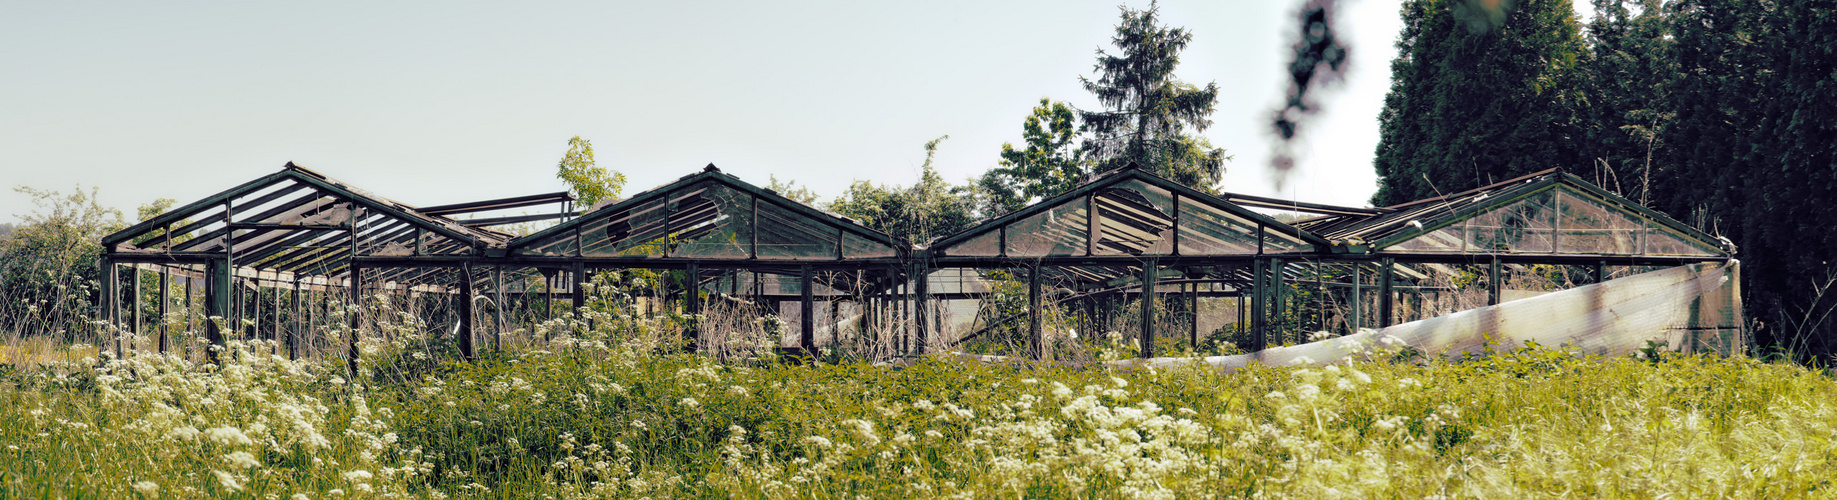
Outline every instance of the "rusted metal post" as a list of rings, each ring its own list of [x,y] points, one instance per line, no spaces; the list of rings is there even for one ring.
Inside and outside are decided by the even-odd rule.
[[[1351,285],[1349,311],[1350,319],[1348,323],[1349,333],[1356,334],[1363,327],[1362,288],[1362,264],[1354,262],[1350,276]]]
[[[1040,263],[1037,259],[1031,262],[1029,273],[1029,310],[1029,356],[1035,360],[1040,360],[1045,358],[1047,350],[1043,336],[1041,309]]]
[[[1501,264],[1498,255],[1491,255],[1488,271],[1488,305],[1497,305],[1501,303],[1501,285],[1502,273]]]
[[[157,350],[161,353],[167,352],[169,348],[169,333],[170,327],[167,317],[170,312],[170,302],[171,268],[161,264],[159,278],[159,305],[157,309],[158,333]]]
[[[688,340],[687,351],[696,353],[699,349],[701,333],[700,316],[702,312],[702,306],[700,298],[700,270],[698,264],[690,263],[686,265],[685,276],[685,312],[688,319]]]
[[[1151,257],[1143,264],[1141,303],[1142,314],[1141,319],[1141,358],[1154,358],[1154,320],[1156,288],[1158,279],[1157,260]]]
[[[802,329],[800,333],[800,344],[812,360],[816,359],[817,353],[815,342],[814,310],[813,297],[813,270],[809,264],[805,264],[800,267],[801,275],[801,296],[800,325]]]
[[[470,263],[461,263],[458,272],[459,277],[458,290],[458,344],[462,357],[469,361],[477,358],[474,344],[475,336],[473,329],[473,317],[474,313],[473,300],[473,279]]]
[[[1378,328],[1391,326],[1394,316],[1393,280],[1394,276],[1394,259],[1388,257],[1381,260],[1382,269],[1379,274],[1379,308]]]

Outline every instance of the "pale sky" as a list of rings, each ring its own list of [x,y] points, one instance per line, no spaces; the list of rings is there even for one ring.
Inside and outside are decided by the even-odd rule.
[[[1097,110],[1097,102],[1080,87],[1119,20],[1116,0],[1099,1],[759,2],[5,2],[0,13],[0,184],[69,191],[79,184],[100,188],[100,200],[132,217],[135,206],[163,197],[188,203],[280,169],[289,160],[397,201],[424,206],[561,191],[554,167],[573,135],[593,141],[600,165],[629,176],[626,195],[663,184],[710,164],[764,186],[769,175],[798,181],[829,200],[854,180],[910,185],[923,161],[922,143],[945,134],[935,165],[955,183],[994,167],[1003,142],[1021,142],[1021,122],[1042,96]],[[1222,186],[1225,191],[1362,207],[1376,187],[1371,161],[1398,28],[1398,0],[1343,0],[1339,26],[1352,48],[1351,74],[1308,130],[1297,175],[1278,193],[1271,182],[1269,116],[1284,96],[1283,70],[1300,1],[1163,1],[1162,20],[1194,34],[1175,76],[1191,84],[1217,83],[1222,90],[1208,138],[1233,156]],[[0,222],[33,209],[25,195],[0,191]]]

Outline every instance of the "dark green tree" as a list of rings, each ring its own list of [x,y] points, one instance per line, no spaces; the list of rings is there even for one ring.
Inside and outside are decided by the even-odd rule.
[[[1576,159],[1573,110],[1579,99],[1572,75],[1584,46],[1569,0],[1525,0],[1517,2],[1484,2],[1465,0],[1408,0],[1402,8],[1404,28],[1397,41],[1399,55],[1392,63],[1393,83],[1380,116],[1381,136],[1374,161],[1380,184],[1372,203],[1385,206],[1462,190],[1548,168],[1569,165]]]
[[[1136,163],[1147,170],[1201,190],[1212,191],[1224,172],[1223,163],[1229,159],[1222,150],[1195,134],[1209,128],[1219,90],[1214,82],[1202,88],[1176,80],[1173,73],[1179,62],[1178,55],[1193,39],[1185,29],[1160,26],[1157,7],[1152,2],[1148,9],[1137,11],[1124,6],[1112,40],[1119,53],[1112,55],[1099,48],[1095,68],[1097,80],[1081,77],[1084,88],[1094,94],[1105,110],[1078,112],[1086,136],[1082,150],[1096,165],[1095,172],[1102,173]]]
[[[1661,0],[1594,0],[1594,20],[1587,26],[1588,55],[1578,69],[1587,104],[1580,108],[1582,155],[1592,168],[1575,170],[1578,174],[1588,172],[1595,183],[1649,206],[1655,174],[1662,178],[1664,166],[1661,161],[1662,133],[1676,116],[1671,90],[1678,72],[1671,24]]]
[[[1090,165],[1074,144],[1077,137],[1077,117],[1072,107],[1043,97],[1023,123],[1024,148],[1017,149],[1011,142],[1003,144],[998,165],[976,180],[988,199],[981,216],[992,217],[1016,210],[1030,203],[1068,190],[1080,184],[1090,173]]]

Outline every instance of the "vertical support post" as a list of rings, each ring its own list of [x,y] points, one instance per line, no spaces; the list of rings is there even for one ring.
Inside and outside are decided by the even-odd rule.
[[[219,348],[225,345],[226,336],[230,321],[231,295],[233,284],[230,262],[227,256],[223,259],[211,259],[206,266],[205,297],[205,319],[206,335],[210,345],[206,347],[208,360],[216,362]]]
[[[1315,283],[1316,287],[1317,325],[1316,331],[1324,331],[1328,330],[1327,319],[1327,290],[1324,283],[1323,272],[1323,264],[1317,260],[1313,262]]]
[[[246,337],[251,341],[256,341],[260,340],[260,333],[259,328],[262,322],[261,313],[262,305],[260,272],[257,268],[255,271],[255,277],[250,279],[247,283],[253,283],[253,295],[250,299],[252,311],[250,313],[249,330]]]
[[[1094,195],[1090,194],[1085,194],[1084,199],[1087,217],[1087,237],[1086,246],[1087,256],[1095,256],[1096,244],[1100,237],[1101,225],[1099,221],[1100,213],[1100,209],[1094,201]]]
[[[272,281],[273,309],[272,333],[275,344],[273,348],[275,349],[274,353],[278,355],[283,342],[282,301],[284,290],[280,285],[279,277],[279,273],[275,272],[275,281]]]
[[[1381,328],[1392,326],[1394,318],[1394,304],[1393,289],[1394,269],[1394,259],[1387,257],[1381,260],[1382,269],[1379,274],[1379,300],[1378,311],[1379,315],[1377,326]]]
[[[190,332],[194,314],[198,307],[194,304],[193,297],[193,283],[196,279],[188,276],[185,281],[183,292],[184,297],[183,301],[183,305],[185,313],[185,327],[182,331]],[[186,345],[188,349],[193,346],[195,334],[186,335]],[[187,265],[187,271],[191,269],[191,265]],[[186,356],[189,358],[189,351]],[[207,272],[203,275],[208,276]]]
[[[689,319],[688,332],[689,342],[687,348],[690,353],[699,351],[701,333],[699,317],[702,311],[700,296],[700,272],[698,264],[690,263],[686,265],[685,276],[685,313]]]
[[[805,264],[800,267],[801,277],[801,298],[800,321],[801,330],[800,335],[800,345],[813,360],[817,357],[815,342],[813,292],[813,270],[809,264]]]
[[[1502,273],[1501,264],[1497,254],[1491,256],[1488,272],[1488,305],[1496,305],[1501,303],[1501,285]]]
[[[1190,331],[1189,347],[1196,353],[1199,347],[1200,323],[1199,298],[1199,283],[1192,283],[1188,285],[1189,291]]]
[[[132,284],[129,288],[132,298],[133,309],[130,317],[132,324],[131,331],[133,335],[132,339],[137,340],[143,333],[143,294],[142,286],[144,279],[144,271],[138,263],[134,263],[132,267]],[[130,344],[124,348],[129,351],[134,350],[137,346]]]
[[[117,322],[116,310],[119,299],[117,292],[115,266],[114,260],[105,254],[100,258],[99,267],[100,289],[98,305],[98,316],[106,323],[104,328],[115,327]],[[117,332],[116,344],[119,345],[119,336]],[[117,353],[118,357],[120,352],[118,347]]]
[[[1600,283],[1606,281],[1606,262],[1604,261],[1597,261],[1593,268],[1593,283]]]
[[[1158,276],[1157,260],[1151,257],[1144,264],[1142,269],[1141,316],[1141,357],[1145,359],[1154,357],[1154,320],[1156,288]]]
[[[467,360],[476,359],[475,338],[473,325],[474,305],[473,275],[470,263],[460,263],[458,275],[458,326],[457,331],[458,339],[458,345],[462,357]]]
[[[1350,317],[1348,324],[1350,334],[1356,334],[1363,327],[1362,318],[1362,264],[1355,262],[1352,264],[1349,313]]]
[[[584,262],[576,262],[574,263],[569,275],[571,280],[570,289],[571,312],[578,315],[578,309],[585,305],[585,293],[582,284],[586,282]]]
[[[167,352],[169,348],[169,323],[166,318],[170,312],[170,301],[171,269],[163,264],[160,268],[159,281],[159,305],[157,309],[158,334],[157,347],[158,352],[163,353]]]
[[[1244,332],[1250,332],[1247,323],[1247,309],[1245,301],[1244,290],[1239,289],[1235,291],[1233,300],[1237,314],[1237,318],[1235,326],[1237,330]],[[1253,351],[1262,349],[1260,344],[1251,346]],[[1261,341],[1253,338],[1254,343]]]
[[[358,343],[361,336],[362,296],[361,288],[362,276],[362,265],[353,258],[348,265],[348,280],[350,308],[349,312],[350,334],[348,340],[347,363],[348,373],[354,382],[358,372],[359,351]]]
[[[1041,302],[1040,261],[1036,259],[1030,263],[1029,276],[1028,315],[1029,335],[1028,339],[1029,355],[1033,360],[1040,360],[1045,358],[1047,353],[1047,347],[1044,342],[1041,312]]]
[[[503,266],[493,266],[494,310],[496,324],[493,333],[493,350],[502,352],[502,333],[506,327],[504,306],[505,292],[503,277]]]
[[[915,279],[914,298],[915,324],[916,328],[913,349],[915,353],[922,355],[926,353],[931,325],[929,286],[929,267],[922,259],[915,264]]]
[[[288,356],[290,360],[297,360],[300,340],[308,330],[308,313],[310,309],[303,294],[302,277],[296,272],[292,284],[292,320],[293,327],[288,334],[287,341]]]
[[[1262,258],[1256,258],[1254,262],[1251,283],[1251,301],[1248,313],[1254,347],[1253,352],[1267,348],[1269,344],[1266,325],[1265,312],[1265,298],[1267,294],[1267,261]]]
[[[1274,332],[1276,338],[1281,339],[1287,331],[1287,324],[1284,318],[1286,295],[1283,281],[1284,275],[1285,262],[1279,259],[1271,258],[1266,268],[1268,275],[1269,291],[1264,294],[1267,304],[1266,309],[1274,322],[1266,320],[1266,330]]]

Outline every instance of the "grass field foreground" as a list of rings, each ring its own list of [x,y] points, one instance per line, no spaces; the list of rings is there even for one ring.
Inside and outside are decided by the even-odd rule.
[[[0,374],[0,496],[141,498],[214,496],[256,498],[627,497],[831,498],[836,497],[1305,497],[1832,497],[1837,455],[1837,384],[1824,372],[1743,358],[1594,358],[1533,346],[1462,361],[1417,358],[1315,367],[1258,367],[1226,373],[1197,367],[1166,370],[1001,366],[933,356],[899,368],[855,363],[800,366],[768,360],[723,363],[696,355],[661,355],[602,339],[561,339],[549,350],[497,355],[472,363],[440,362],[399,345],[366,345],[365,374],[347,381],[340,362],[293,362],[274,356],[270,343],[231,343],[218,367],[157,355],[49,362]]]

